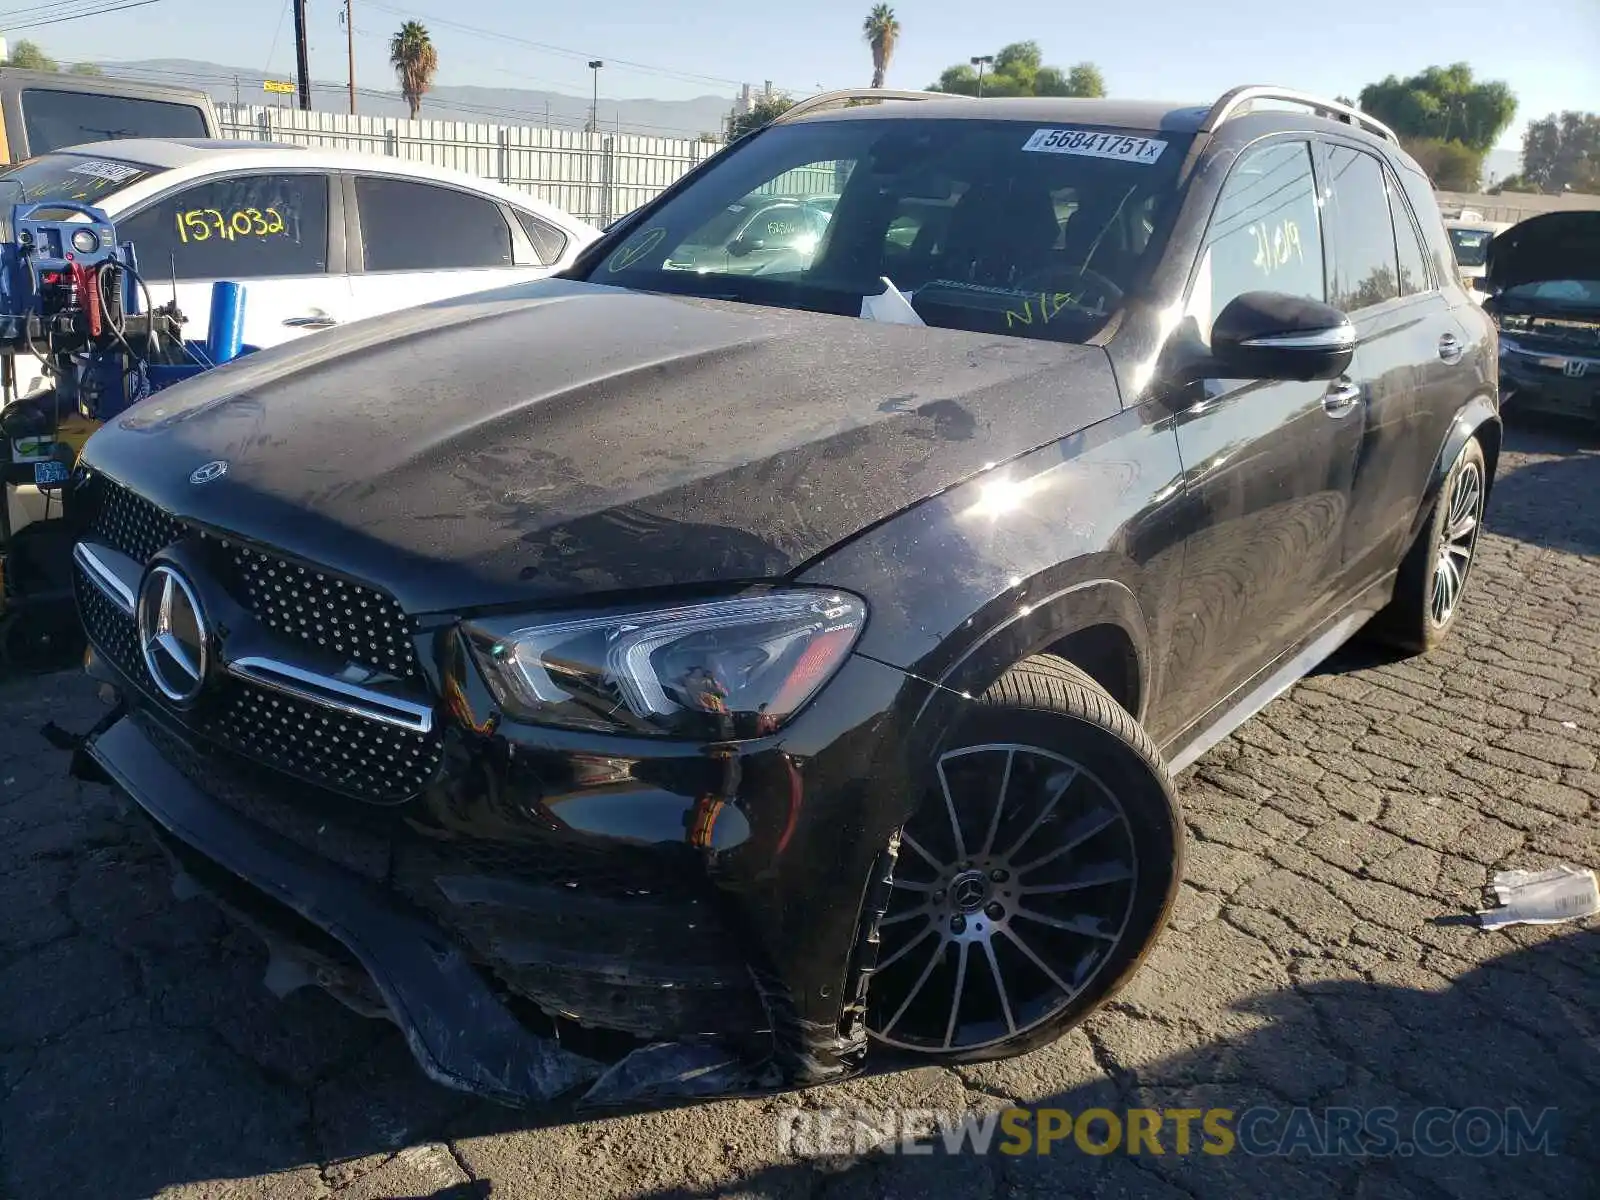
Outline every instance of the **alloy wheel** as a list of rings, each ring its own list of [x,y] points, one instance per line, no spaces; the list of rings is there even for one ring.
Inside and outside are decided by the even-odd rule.
[[[1452,482],[1435,565],[1430,616],[1436,628],[1449,623],[1463,594],[1481,524],[1484,499],[1483,475],[1478,463],[1469,460],[1462,462]]]
[[[1017,1038],[1054,1017],[1090,984],[1126,934],[1139,878],[1133,836],[1124,808],[1110,789],[1071,758],[1030,745],[984,744],[949,750],[937,762],[938,796],[931,795],[902,832],[889,906],[880,925],[880,952],[870,994],[869,1029],[880,1042],[922,1052],[970,1051]]]

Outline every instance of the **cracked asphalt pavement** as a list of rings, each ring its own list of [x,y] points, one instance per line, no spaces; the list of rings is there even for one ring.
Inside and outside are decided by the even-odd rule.
[[[262,987],[263,950],[201,900],[175,900],[164,858],[106,790],[66,780],[66,756],[39,736],[47,722],[83,730],[102,711],[81,676],[0,682],[0,1195],[20,1198],[245,1197],[279,1200],[325,1197],[862,1197],[1477,1197],[1593,1195],[1600,1168],[1600,920],[1484,933],[1465,920],[1495,869],[1600,864],[1600,446],[1589,432],[1511,430],[1462,624],[1438,653],[1389,663],[1346,650],[1208,755],[1179,781],[1190,832],[1188,875],[1173,925],[1134,982],[1108,1007],[1062,1041],[1017,1060],[975,1067],[898,1069],[797,1096],[592,1119],[560,1107],[526,1113],[487,1106],[425,1082],[392,1026],[355,1016],[315,989],[276,999]],[[1102,1156],[810,1157],[780,1149],[778,1114],[789,1105],[982,1111],[1012,1104],[1087,1107],[1420,1106],[1559,1109],[1560,1153],[1527,1157]]]

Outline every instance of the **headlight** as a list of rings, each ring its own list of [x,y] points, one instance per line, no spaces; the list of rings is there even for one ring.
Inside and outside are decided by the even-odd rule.
[[[750,594],[732,599],[653,609],[611,611],[601,615],[468,622],[465,631],[497,701],[509,715],[537,723],[620,732],[715,740],[759,737],[779,729],[840,668],[864,625],[866,608],[857,598],[833,591],[794,589]]]

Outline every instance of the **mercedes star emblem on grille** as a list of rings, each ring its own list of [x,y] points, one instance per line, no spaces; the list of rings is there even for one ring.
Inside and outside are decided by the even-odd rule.
[[[182,704],[192,701],[200,692],[206,676],[209,636],[202,607],[189,581],[173,565],[157,564],[146,575],[139,592],[137,619],[140,653],[157,689],[172,702]]]
[[[189,480],[192,485],[200,485],[208,483],[220,478],[227,473],[230,464],[225,460],[213,460],[195,469],[191,474]]]

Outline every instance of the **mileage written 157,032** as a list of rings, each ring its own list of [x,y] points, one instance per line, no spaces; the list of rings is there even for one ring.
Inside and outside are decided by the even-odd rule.
[[[205,241],[215,236],[227,240],[251,237],[262,238],[283,233],[286,227],[283,217],[273,208],[261,209],[249,208],[226,214],[216,209],[190,210],[177,213],[176,218],[179,235],[184,243]]]

